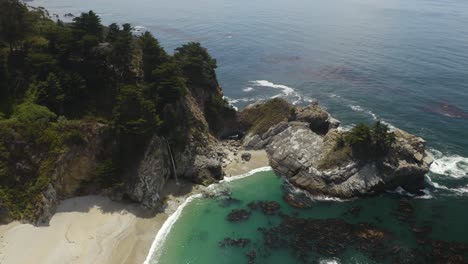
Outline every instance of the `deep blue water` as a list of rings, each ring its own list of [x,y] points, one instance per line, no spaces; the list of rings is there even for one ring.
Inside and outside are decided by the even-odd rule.
[[[53,14],[62,15],[69,12],[76,14],[91,9],[101,15],[104,24],[115,22],[128,22],[153,32],[169,52],[188,41],[200,41],[218,61],[218,77],[226,96],[232,99],[250,99],[236,104],[241,107],[257,99],[265,98],[278,94],[281,90],[263,86],[254,86],[252,81],[263,80],[293,88],[300,95],[318,99],[334,115],[347,125],[360,121],[372,121],[369,111],[380,118],[396,126],[427,138],[429,146],[448,154],[455,154],[468,157],[468,141],[465,136],[468,126],[468,0],[295,0],[291,1],[267,0],[248,1],[204,0],[199,1],[177,0],[170,1],[150,0],[36,0],[31,4],[45,7]],[[448,117],[451,108],[465,114],[465,118]],[[255,88],[248,93],[243,90],[249,87]]]
[[[468,199],[468,0],[258,0],[200,0],[196,1],[182,0],[163,1],[159,0],[35,0],[32,5],[43,6],[63,19],[63,14],[71,12],[75,14],[92,9],[100,15],[104,24],[130,22],[139,29],[152,31],[168,52],[189,41],[201,42],[218,61],[218,78],[226,96],[239,108],[255,101],[286,93],[291,101],[302,102],[315,98],[346,126],[361,122],[371,122],[378,119],[423,137],[436,159],[428,179],[432,180],[431,195],[438,204],[446,204],[444,211],[455,213]]]

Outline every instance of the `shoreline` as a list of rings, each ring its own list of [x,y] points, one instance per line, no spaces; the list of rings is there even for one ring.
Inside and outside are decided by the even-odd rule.
[[[259,150],[255,151],[247,151],[253,156],[249,162],[245,162],[235,159],[226,164],[225,169],[226,173],[233,172],[241,172],[240,174],[231,176],[232,174],[226,177],[218,183],[214,183],[206,187],[200,188],[192,193],[185,200],[166,220],[155,236],[147,255],[147,256],[143,264],[150,264],[151,258],[161,247],[165,239],[172,229],[173,225],[177,222],[184,208],[192,201],[197,198],[202,197],[202,193],[205,191],[213,188],[220,184],[237,180],[250,176],[258,172],[272,170],[268,163],[268,159],[265,150]],[[232,156],[232,151],[228,155]]]
[[[193,198],[209,188],[183,181],[178,184],[171,180],[165,186],[161,196],[165,198],[165,207],[159,212],[149,217],[138,204],[112,201],[107,197],[100,195],[92,195],[76,197],[61,201],[54,215],[47,226],[34,226],[30,224],[23,224],[17,221],[4,225],[0,225],[0,263],[5,264],[25,263],[50,264],[74,263],[78,264],[97,263],[122,264],[147,263],[155,248],[159,244],[157,238],[163,229],[168,231],[169,219],[177,219],[177,211],[182,211],[185,204],[189,203]],[[230,160],[225,163],[226,178],[221,182],[227,182],[245,177],[268,168],[268,160],[264,151],[244,151],[252,154],[252,159],[248,162],[237,160]],[[28,248],[28,254],[24,254],[24,248]]]

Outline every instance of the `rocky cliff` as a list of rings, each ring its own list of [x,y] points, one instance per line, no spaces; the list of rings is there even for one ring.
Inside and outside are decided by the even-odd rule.
[[[423,139],[398,129],[390,133],[395,136],[395,140],[383,155],[375,155],[371,152],[364,159],[363,155],[356,155],[351,147],[342,141],[347,132],[339,129],[339,122],[331,116],[315,102],[306,107],[298,107],[290,106],[292,110],[262,133],[249,132],[244,139],[244,145],[251,149],[266,148],[269,155],[270,163],[274,170],[296,186],[306,190],[315,195],[326,195],[344,198],[349,198],[372,194],[387,190],[392,190],[399,186],[411,192],[416,192],[424,187],[424,176],[428,171],[432,161],[425,151],[425,143]],[[262,105],[255,105],[244,110],[244,114],[253,108],[257,108],[256,112],[261,112]]]

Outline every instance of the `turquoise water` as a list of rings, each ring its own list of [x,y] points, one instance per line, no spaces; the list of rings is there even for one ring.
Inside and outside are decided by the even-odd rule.
[[[466,229],[466,210],[468,203],[465,199],[459,203],[447,203],[447,199],[455,199],[441,194],[438,199],[404,199],[398,194],[386,194],[371,198],[348,201],[315,201],[311,208],[299,209],[289,206],[282,198],[284,194],[282,186],[285,182],[271,171],[257,173],[249,177],[223,184],[216,188],[230,191],[233,202],[228,203],[222,198],[196,198],[185,207],[162,246],[153,255],[151,263],[248,263],[246,254],[251,251],[256,251],[256,263],[312,263],[316,261],[336,260],[340,263],[377,263],[371,257],[348,245],[346,251],[336,256],[325,256],[311,252],[308,262],[302,262],[295,257],[293,249],[287,246],[273,249],[265,245],[264,235],[257,228],[271,228],[280,224],[282,220],[278,213],[272,216],[263,214],[260,210],[254,210],[248,220],[236,222],[227,221],[227,217],[233,209],[248,209],[248,203],[255,201],[275,201],[279,203],[281,213],[305,219],[342,219],[351,224],[368,223],[391,234],[392,238],[384,242],[387,247],[392,248],[397,245],[401,248],[400,252],[408,252],[419,247],[417,243],[417,233],[412,232],[410,228],[431,226],[431,230],[424,233],[432,240],[463,241],[468,242],[468,229]],[[246,238],[252,240],[246,247],[219,247],[219,243],[227,237],[234,238]],[[399,220],[399,203],[402,201],[411,206],[416,213],[404,220]],[[357,214],[349,213],[350,208],[361,208]],[[389,261],[392,256],[385,256]],[[415,263],[408,259],[407,263]]]
[[[468,0],[256,0],[201,0],[197,1],[179,0],[166,1],[158,0],[34,0],[31,4],[48,8],[52,14],[78,13],[92,9],[100,14],[104,23],[129,22],[141,30],[151,30],[169,52],[187,41],[200,41],[218,61],[217,77],[226,95],[236,107],[242,107],[259,99],[265,99],[281,94],[294,102],[305,103],[312,98],[316,98],[347,127],[358,122],[371,122],[378,119],[423,137],[436,160],[429,173],[425,199],[409,199],[415,210],[416,218],[429,221],[432,229],[429,235],[455,241],[463,240],[467,237],[468,173]],[[191,258],[203,257],[216,259],[193,263],[221,263],[238,257],[243,259],[246,250],[226,249],[224,253],[216,247],[219,238],[211,230],[192,234],[204,220],[224,230],[228,227],[237,232],[248,231],[259,240],[261,235],[255,232],[255,222],[251,221],[237,225],[225,223],[225,214],[230,208],[216,208],[216,201],[200,200],[187,207],[187,212],[193,211],[201,220],[193,220],[185,232],[179,232],[178,225],[169,238],[179,239],[180,244],[168,241],[167,253],[181,258],[176,263],[188,263]],[[412,243],[405,226],[391,212],[405,196],[387,194],[379,197],[363,199],[347,203],[335,202],[320,203],[299,214],[338,218],[353,222],[355,217],[342,216],[342,212],[357,205],[363,206],[360,215],[362,221],[370,221],[376,217],[389,229],[401,227],[403,231],[394,230],[400,240]],[[245,203],[256,198],[281,202],[280,183],[271,178],[254,185],[244,185],[246,190],[233,192]],[[265,262],[280,260],[284,250],[273,251],[276,257]],[[182,250],[177,245],[183,244],[201,247]],[[252,217],[261,222],[262,217],[253,213]],[[348,255],[358,257],[356,251],[349,251]],[[264,193],[255,190],[268,187]],[[259,241],[251,247],[262,247]],[[232,186],[242,185],[243,179]],[[183,214],[180,224],[187,219]],[[282,221],[277,216],[271,221]],[[207,210],[214,214],[202,214]],[[269,197],[256,197],[263,194]]]

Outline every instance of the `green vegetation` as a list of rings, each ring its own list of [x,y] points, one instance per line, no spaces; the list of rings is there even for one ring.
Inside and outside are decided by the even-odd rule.
[[[352,147],[353,153],[359,157],[366,158],[377,158],[387,153],[387,152],[395,141],[395,136],[393,132],[389,132],[388,126],[384,124],[377,120],[372,127],[370,127],[362,123],[360,123],[355,126],[348,132],[344,135],[344,140],[348,145]]]
[[[108,152],[101,157],[96,174],[99,183],[105,186],[120,184],[126,171],[134,168],[146,145],[154,134],[165,136],[175,147],[182,146],[187,133],[196,136],[200,124],[184,107],[187,94],[192,94],[207,109],[201,109],[208,115],[208,119],[222,122],[225,114],[235,114],[221,96],[215,74],[216,62],[199,43],[189,43],[177,49],[174,56],[168,55],[151,33],[146,32],[140,36],[133,35],[131,24],[103,26],[99,17],[92,11],[81,14],[68,24],[51,21],[47,12],[41,8],[32,8],[17,0],[0,0],[0,212],[7,212],[15,219],[33,219],[39,215],[43,192],[52,181],[53,171],[59,157],[72,147],[78,147],[87,145],[86,135],[92,125],[103,123],[110,127]],[[214,124],[212,131],[221,129]]]
[[[291,116],[293,109],[289,103],[283,99],[275,98],[263,104],[258,104],[247,108],[242,111],[241,122],[244,127],[254,134],[262,134],[266,132],[269,128],[283,121],[287,121]]]
[[[360,123],[355,126],[348,132],[337,132],[329,136],[329,147],[327,152],[323,155],[318,163],[318,167],[321,169],[327,169],[344,165],[349,161],[353,159],[363,160],[362,161],[378,159],[388,153],[395,141],[395,134],[389,131],[388,126],[378,121],[371,127],[362,123]]]

